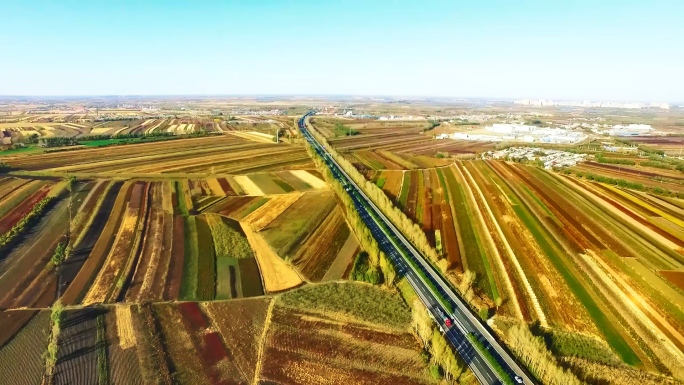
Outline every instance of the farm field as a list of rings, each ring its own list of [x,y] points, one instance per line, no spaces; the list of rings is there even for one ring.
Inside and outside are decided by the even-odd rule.
[[[464,272],[474,273],[474,302],[485,308],[498,319],[512,319],[528,323],[536,322],[545,328],[570,335],[569,340],[559,341],[557,350],[569,355],[589,356],[588,350],[563,346],[585,334],[592,335],[623,364],[645,371],[679,375],[684,349],[684,292],[681,285],[684,269],[684,219],[681,200],[547,171],[536,167],[496,161],[464,161],[445,167],[402,171],[386,170],[365,173],[366,177],[375,184],[424,231],[429,241],[445,259],[448,273],[455,285],[460,283]]]
[[[209,384],[215,383],[248,384],[257,381],[278,384],[303,383],[319,384],[376,383],[378,378],[389,383],[414,384],[434,384],[426,364],[420,356],[420,345],[409,332],[410,312],[396,293],[358,283],[337,284],[333,283],[295,290],[278,296],[224,301],[160,303],[150,304],[114,304],[82,309],[66,309],[61,316],[62,329],[58,343],[54,383],[91,384],[106,378],[112,383],[140,384],[148,383]],[[46,347],[51,311],[13,310],[0,313],[0,321],[13,336],[0,342],[0,378],[4,383],[33,384],[39,382],[45,370],[42,353]],[[335,303],[335,295],[354,299],[345,307]],[[376,300],[384,303],[378,312]],[[322,372],[331,374],[321,378]]]
[[[103,176],[118,177],[165,174],[171,175],[204,174],[228,174],[313,168],[311,161],[303,147],[285,144],[280,145],[257,142],[229,135],[222,135],[167,141],[96,148],[84,148],[75,150],[6,158],[5,162],[13,169],[38,174],[62,175],[66,173],[82,177]]]
[[[591,174],[618,180],[622,180],[641,185],[641,189],[662,190],[678,193],[684,196],[684,174],[675,170],[670,171],[662,170],[656,168],[624,165],[609,164],[605,164],[593,162],[585,162],[569,170],[572,174],[587,175]]]
[[[39,138],[64,137],[76,138],[100,135],[110,135],[115,137],[119,135],[169,133],[176,135],[183,135],[201,131],[209,133],[217,133],[234,130],[247,130],[249,127],[239,127],[227,126],[225,122],[211,120],[203,118],[183,118],[179,119],[161,118],[148,118],[104,121],[106,122],[79,121],[79,117],[73,115],[64,117],[44,117],[38,116],[34,118],[28,117],[19,122],[9,123],[0,123],[0,137],[8,136],[18,143],[29,139],[35,135]]]
[[[12,245],[0,262],[0,281],[7,289],[0,297],[0,308],[14,308],[22,306],[45,307],[58,300],[67,305],[90,305],[122,302],[129,303],[168,300],[206,300],[251,297],[289,289],[305,283],[342,279],[358,250],[358,242],[348,228],[334,195],[316,174],[301,170],[243,175],[244,179],[273,187],[268,196],[242,196],[241,179],[226,177],[164,181],[127,180],[123,181],[97,180],[78,182],[74,188],[71,229],[73,253],[58,269],[48,263],[67,232],[69,200],[64,193],[45,211],[26,240]],[[16,178],[4,178],[3,184],[11,185],[23,183],[42,195],[62,185],[39,180],[26,182]],[[283,190],[286,180],[305,191]]]
[[[307,384],[436,384],[419,340],[412,330],[411,312],[393,288],[346,281],[362,248],[346,219],[345,209],[301,145],[283,135],[281,144],[271,142],[270,129],[295,130],[293,118],[229,118],[232,123],[183,119],[141,119],[80,128],[108,135],[238,130],[214,136],[102,147],[116,137],[86,149],[2,157],[12,172],[0,175],[0,236],[13,235],[15,227],[30,223],[0,251],[0,379],[0,383],[38,383],[45,372],[45,356],[51,336],[50,306],[65,305],[57,348],[54,383]],[[567,368],[601,384],[617,373],[635,373],[643,384],[666,382],[684,375],[684,202],[675,195],[683,185],[675,169],[660,171],[637,162],[632,166],[586,161],[566,174],[519,163],[456,160],[435,155],[466,155],[492,148],[491,144],[433,140],[426,122],[379,122],[339,120],[357,134],[346,136],[335,120],[314,119],[317,129],[420,228],[439,257],[435,262],[504,340],[516,325],[528,325]],[[589,177],[589,173],[643,184],[642,189]],[[5,367],[30,354],[26,374]],[[58,260],[68,239],[69,259]]]
[[[322,117],[312,119],[311,123],[329,142],[335,149],[346,156],[359,171],[370,170],[407,170],[448,165],[451,161],[434,157],[439,153],[445,155],[474,154],[495,148],[490,143],[482,142],[447,140],[435,140],[430,132],[426,130],[431,126],[429,122],[421,121],[391,121],[336,119]]]

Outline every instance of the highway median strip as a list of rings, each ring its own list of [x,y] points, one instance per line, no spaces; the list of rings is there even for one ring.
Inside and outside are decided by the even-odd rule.
[[[490,366],[496,373],[498,377],[502,380],[504,384],[509,385],[514,385],[515,383],[508,372],[504,369],[495,357],[482,342],[478,339],[476,335],[472,333],[468,333],[467,336],[468,340],[470,340],[473,346],[480,354],[490,365]]]

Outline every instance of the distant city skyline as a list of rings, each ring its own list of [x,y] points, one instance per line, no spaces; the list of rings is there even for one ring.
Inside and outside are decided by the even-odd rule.
[[[287,1],[214,2],[148,1],[65,1],[61,2],[29,0],[3,4],[3,27],[0,31],[0,43],[4,54],[0,66],[0,95],[70,96],[75,95],[295,95],[307,96],[336,95],[501,99],[545,99],[571,101],[657,102],[679,105],[684,101],[684,75],[679,67],[684,61],[684,51],[678,48],[684,39],[684,1],[594,1],[556,2],[540,1],[508,2],[501,0],[462,3],[450,1],[413,2],[409,1]]]

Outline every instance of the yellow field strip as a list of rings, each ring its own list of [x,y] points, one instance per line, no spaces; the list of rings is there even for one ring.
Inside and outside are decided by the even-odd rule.
[[[248,132],[232,131],[228,133],[241,138],[258,142],[267,143],[274,143],[274,136],[257,132]]]
[[[123,131],[128,129],[131,127],[125,127],[118,129],[112,134],[115,136],[122,132]]]
[[[670,221],[679,226],[684,228],[684,221],[680,220],[680,219],[673,216],[668,213],[663,211],[628,193],[620,189],[610,185],[603,185],[631,202],[652,212]]]
[[[254,250],[257,263],[262,277],[264,288],[266,293],[274,293],[286,290],[301,285],[303,281],[295,270],[276,254],[274,250],[270,247],[260,234],[255,233],[250,226],[241,222],[241,226],[248,241]]]
[[[108,131],[112,130],[113,129],[109,127],[95,127],[97,128],[93,128],[90,133],[92,135],[99,135],[103,134]]]
[[[626,214],[599,196],[594,188],[586,183],[578,180],[578,181],[593,200],[603,206],[626,222],[631,223],[636,226],[642,231],[662,244],[666,247],[675,250],[679,249],[679,246],[652,230],[642,225]]]
[[[98,303],[106,302],[108,293],[114,282],[125,265],[129,255],[118,255],[125,251],[129,251],[122,242],[131,242],[132,237],[136,236],[135,232],[138,222],[140,208],[133,208],[129,205],[126,209],[124,216],[119,228],[117,236],[111,249],[104,265],[98,274],[96,279],[84,299],[82,304],[87,305]]]
[[[31,123],[0,123],[0,128],[13,128],[26,127],[45,126],[43,127],[51,126],[55,126],[61,124],[59,123],[33,123],[29,122]]]
[[[305,170],[293,170],[289,172],[294,176],[316,189],[324,189],[329,186],[322,180],[313,175]]]
[[[156,124],[147,129],[146,130],[145,134],[154,133],[156,129],[162,125],[167,120],[165,119],[160,119],[160,121]]]
[[[265,195],[263,191],[247,176],[243,175],[238,175],[233,178],[235,182],[237,182],[245,193],[245,195],[252,195],[261,196]]]
[[[131,310],[129,305],[115,305],[115,314],[117,334],[119,341],[119,347],[123,350],[136,346],[136,338],[134,330],[133,331]]]
[[[651,320],[650,316],[666,329],[669,334],[681,344],[684,345],[684,336],[680,333],[663,317],[635,290],[631,287],[625,279],[600,258],[595,255],[590,249],[587,254],[580,254],[580,255],[601,280],[603,280],[606,287],[613,291],[630,312],[651,332],[666,350],[674,359],[674,362],[678,362],[681,369],[684,369],[684,355],[666,334],[662,332],[658,326]],[[670,361],[659,356],[664,363]],[[659,349],[654,351],[658,356]],[[649,316],[644,313],[644,311],[651,315]],[[627,316],[626,320],[630,320]],[[624,290],[620,289],[621,286]]]
[[[257,232],[262,230],[304,195],[304,193],[292,193],[288,194],[285,194],[273,196],[269,201],[244,218],[242,221],[251,226]]]
[[[212,193],[212,195],[221,196],[226,196],[226,195],[223,189],[217,179],[218,178],[212,177],[214,178],[207,178],[206,181],[208,186]]]
[[[230,157],[224,153],[217,155],[213,154],[201,157],[196,157],[191,160],[187,159],[167,164],[162,163],[150,166],[151,165],[142,165],[139,167],[134,167],[128,170],[136,170],[136,172],[141,172],[157,170],[162,170],[166,173],[173,171],[186,169],[198,166],[206,166],[217,161],[224,162],[228,161],[235,162],[248,159],[252,159],[258,156],[262,157],[266,156],[264,149],[259,149],[255,150],[247,150],[239,152],[231,152]],[[268,161],[272,162],[272,156],[279,154],[288,155],[288,149],[284,149],[283,151],[276,151],[270,152]],[[259,153],[255,153],[255,151],[260,151]]]

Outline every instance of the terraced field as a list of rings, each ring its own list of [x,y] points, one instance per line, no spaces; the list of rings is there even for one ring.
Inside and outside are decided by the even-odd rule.
[[[280,145],[257,142],[229,135],[196,138],[98,148],[89,148],[14,158],[6,160],[10,167],[41,174],[62,174],[67,173],[86,176],[123,176],[135,174],[231,174],[264,171],[312,168],[311,160],[301,146]]]
[[[306,292],[286,299],[279,296],[223,301],[158,303],[154,304],[114,304],[91,308],[66,310],[62,315],[57,361],[53,378],[54,383],[85,384],[97,383],[105,379],[111,383],[248,384],[256,381],[341,384],[350,383],[369,383],[374,378],[405,384],[434,384],[420,355],[420,344],[407,332],[411,314],[395,293],[361,284],[348,283],[341,290],[341,294],[356,298],[356,305],[347,310],[340,308],[323,315],[320,310],[336,306],[329,287],[312,287]],[[47,343],[51,311],[12,310],[0,313],[0,320],[4,326],[14,325],[12,338],[0,344],[0,379],[5,383],[32,384],[39,383],[45,370],[42,354]],[[368,318],[367,309],[373,303],[364,303],[364,295],[388,302],[388,308],[379,313],[381,318]],[[294,307],[292,300],[302,294],[312,305],[306,310]],[[307,328],[306,338],[296,338],[301,326]],[[333,373],[324,379],[320,373]]]
[[[471,161],[434,169],[404,171],[401,184],[396,182],[402,172],[389,170],[365,174],[378,186],[426,233],[431,244],[452,263],[448,267],[457,286],[461,271],[475,272],[476,302],[495,311],[496,315],[516,318],[527,323],[534,322],[551,329],[590,334],[603,341],[626,364],[643,370],[677,374],[682,372],[684,317],[684,295],[679,272],[684,271],[684,238],[681,202],[676,199],[561,175],[530,166],[494,161]],[[583,354],[578,350],[567,354]]]
[[[411,121],[391,121],[336,119],[321,117],[315,117],[310,121],[313,125],[329,142],[333,146],[342,153],[360,170],[407,170],[448,165],[451,161],[434,158],[437,153],[453,155],[466,154],[474,154],[493,149],[493,144],[483,142],[444,140],[436,140],[426,129],[431,126],[429,122]],[[339,125],[346,127],[346,131],[338,129]],[[356,134],[347,135],[350,130]]]

